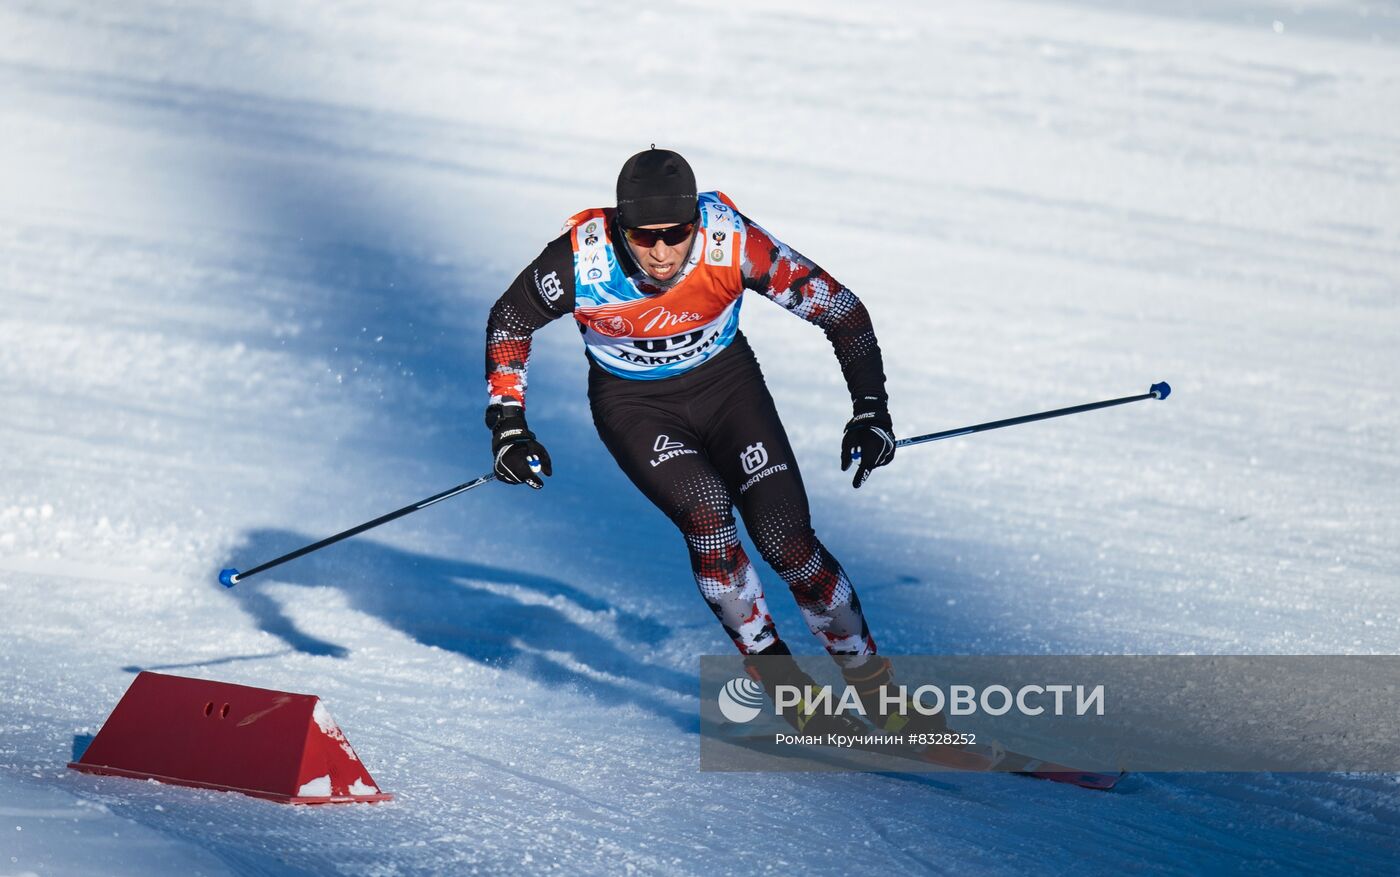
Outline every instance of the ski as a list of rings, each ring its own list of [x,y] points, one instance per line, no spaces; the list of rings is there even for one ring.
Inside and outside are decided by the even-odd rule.
[[[915,752],[906,753],[906,757],[914,757],[924,761],[957,769],[989,771],[996,770],[1099,790],[1111,790],[1125,774],[1078,770],[1064,765],[1039,759],[994,745],[985,747],[988,751],[969,752],[964,748],[951,748],[944,746],[931,746]],[[982,766],[975,766],[980,759]]]
[[[1087,789],[1105,791],[1113,789],[1126,774],[1080,770],[1006,749],[997,744],[979,744],[956,747],[932,745],[920,749],[903,745],[851,742],[847,748],[888,755],[909,760],[935,764],[950,770],[972,772],[1003,772],[1072,785]],[[772,735],[746,735],[736,739],[751,744],[772,741]],[[823,744],[799,744],[824,749],[833,748]]]

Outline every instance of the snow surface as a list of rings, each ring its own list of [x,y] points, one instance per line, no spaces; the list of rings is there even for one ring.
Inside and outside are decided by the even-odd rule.
[[[1400,417],[1394,385],[1400,317],[1400,7],[1349,0],[1066,0],[1062,2],[665,4],[10,1],[0,12],[0,661],[0,874],[799,873],[1225,871],[1394,872],[1400,841],[1400,787],[1393,776],[1135,775],[1107,795],[1007,776],[698,774],[696,656],[730,648],[690,581],[681,540],[619,473],[591,430],[578,339],[566,325],[542,332],[532,368],[531,423],[553,453],[557,474],[541,493],[492,485],[225,591],[214,579],[475,476],[488,467],[481,371],[484,314],[499,292],[575,210],[608,202],[619,162],[651,141],[685,151],[701,179],[854,288],[870,306],[887,359],[896,428],[906,435],[1174,384],[1173,398],[911,449],[857,493],[835,466],[847,401],[822,335],[757,298],[744,317],[803,464],[819,532],[852,574],[884,651],[968,653],[1395,653],[1400,635]],[[64,770],[141,668],[320,694],[330,705],[391,804],[309,808]],[[763,571],[780,626],[801,649],[816,651],[780,581]]]

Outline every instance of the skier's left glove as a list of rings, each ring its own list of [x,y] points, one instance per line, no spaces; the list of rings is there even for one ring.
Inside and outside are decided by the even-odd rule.
[[[842,471],[847,471],[853,462],[857,465],[852,484],[855,489],[862,486],[874,470],[891,462],[896,449],[892,423],[886,403],[882,398],[868,396],[857,399],[854,405],[854,415],[845,427],[842,444]]]
[[[527,484],[536,490],[544,487],[540,474],[552,476],[552,466],[549,454],[527,427],[522,407],[518,405],[490,405],[486,412],[486,424],[493,431],[492,449],[494,460],[494,471],[499,480],[509,484]]]

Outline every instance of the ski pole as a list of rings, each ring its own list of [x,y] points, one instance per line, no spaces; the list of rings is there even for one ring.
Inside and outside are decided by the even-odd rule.
[[[1166,381],[1152,384],[1147,393],[1031,414],[918,436],[896,440],[895,445],[899,447],[924,443],[1010,426],[1149,399],[1165,399],[1172,392],[1169,385]]]
[[[489,473],[475,479],[332,536],[315,543],[300,548],[243,572],[233,568],[223,569],[219,575],[219,581],[228,589],[244,579],[310,553],[460,494],[497,479],[495,473]]]

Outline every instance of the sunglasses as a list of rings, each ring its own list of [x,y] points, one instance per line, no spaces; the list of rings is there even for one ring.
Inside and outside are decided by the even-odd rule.
[[[669,246],[677,246],[689,238],[694,231],[697,221],[692,221],[659,229],[627,228],[622,229],[625,238],[631,243],[637,246],[648,249],[655,246],[658,241],[662,242]]]

